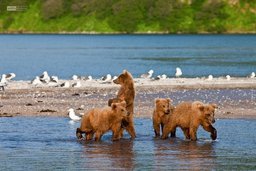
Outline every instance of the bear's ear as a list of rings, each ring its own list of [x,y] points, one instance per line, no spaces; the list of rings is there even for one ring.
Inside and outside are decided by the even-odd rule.
[[[121,106],[126,107],[126,103],[127,102],[123,101],[119,104],[121,104]]]
[[[199,105],[198,107],[200,111],[203,111],[205,107],[203,105]]]
[[[111,106],[112,110],[113,110],[117,108],[117,104],[116,103],[112,103]]]
[[[218,107],[217,104],[213,104],[215,103],[209,105],[211,106],[215,109],[219,108]]]
[[[160,102],[160,99],[158,98],[154,100],[156,101],[155,102],[156,104]]]
[[[123,70],[123,74],[127,74],[127,70]]]
[[[167,102],[170,103],[173,101],[169,98],[166,98]]]

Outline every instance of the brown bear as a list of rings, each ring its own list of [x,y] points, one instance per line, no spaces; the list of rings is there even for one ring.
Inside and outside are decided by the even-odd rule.
[[[108,103],[109,107],[112,103],[123,101],[123,100],[126,102],[127,106],[126,108],[127,110],[130,114],[127,118],[122,121],[122,131],[120,131],[120,137],[122,137],[123,133],[123,129],[127,129],[125,130],[130,134],[131,138],[135,138],[136,136],[134,125],[133,115],[134,113],[134,108],[135,90],[134,83],[132,75],[128,71],[124,70],[122,74],[121,74],[114,80],[112,81],[116,84],[120,84],[121,86],[118,92],[117,97],[113,99],[109,99]]]
[[[190,139],[193,141],[197,140],[197,130],[200,124],[206,131],[207,131],[211,133],[211,137],[214,141],[217,137],[217,132],[215,128],[211,125],[215,122],[214,115],[214,113],[217,106],[216,104],[205,104],[201,102],[197,101],[193,102],[184,102],[176,106],[176,107],[173,113],[170,117],[167,124],[165,126],[163,132],[162,138],[165,139],[168,137],[169,133],[171,133],[171,137],[175,137],[176,127],[180,127],[185,135],[186,139]]]
[[[80,128],[77,128],[76,135],[78,139],[82,139],[83,138],[82,134],[85,133],[86,137],[86,140],[90,140],[92,139],[94,134],[95,134],[95,141],[97,141],[101,140],[102,135],[107,132],[107,131],[112,130],[113,133],[112,138],[113,141],[119,139],[119,135],[121,130],[121,124],[122,120],[128,116],[129,116],[129,112],[126,109],[126,102],[124,101],[120,103],[113,103],[112,102],[111,107],[100,108],[95,108],[91,110],[88,111],[83,117],[81,121],[81,125]]]
[[[168,122],[168,119],[173,110],[173,106],[170,104],[171,100],[170,98],[159,98],[155,99],[155,107],[152,118],[153,118],[153,126],[155,134],[155,137],[160,137],[160,126],[163,133],[163,129],[164,125]]]

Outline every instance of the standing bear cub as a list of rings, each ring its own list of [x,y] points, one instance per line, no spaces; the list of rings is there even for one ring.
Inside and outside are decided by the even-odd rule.
[[[163,133],[163,129],[165,124],[167,123],[170,116],[174,108],[171,104],[170,105],[171,99],[169,98],[158,98],[156,99],[155,100],[155,108],[153,114],[153,126],[155,134],[155,137],[160,137],[160,128],[162,133]]]
[[[129,112],[126,109],[126,105],[125,101],[120,103],[113,103],[112,102],[111,107],[100,108],[95,108],[89,111],[88,112],[88,113],[84,115],[82,119],[80,128],[77,128],[76,135],[78,139],[82,139],[83,138],[82,134],[85,133],[86,137],[86,140],[91,140],[95,133],[95,141],[97,141],[101,140],[102,135],[107,132],[107,131],[112,130],[113,134],[112,136],[112,140],[118,140],[121,128],[121,124],[122,120],[128,116],[129,116]]]
[[[162,138],[166,139],[170,132],[172,137],[175,137],[176,128],[179,127],[181,128],[186,138],[186,139],[190,139],[193,141],[197,140],[197,130],[200,125],[207,131],[211,133],[211,137],[214,141],[217,137],[217,132],[215,128],[211,125],[216,122],[215,121],[214,116],[215,110],[218,106],[215,104],[205,104],[201,102],[197,101],[196,101],[192,103],[190,102],[184,102],[176,106],[176,107],[168,122],[164,128]]]
[[[126,129],[129,134],[130,134],[131,138],[135,138],[136,136],[134,125],[133,115],[134,113],[134,108],[135,90],[134,83],[132,75],[127,71],[125,69],[122,74],[119,75],[117,79],[116,79],[112,81],[116,84],[120,84],[121,86],[118,92],[117,97],[113,99],[109,99],[108,104],[110,107],[112,103],[119,102],[124,100],[126,103],[126,108],[130,115],[122,121],[122,129],[120,133],[120,137],[122,137],[123,133],[123,129]]]

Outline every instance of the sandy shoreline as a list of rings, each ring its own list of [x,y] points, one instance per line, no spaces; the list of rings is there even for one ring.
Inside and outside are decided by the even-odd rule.
[[[252,118],[256,119],[256,78],[232,78],[229,82],[224,78],[215,78],[210,81],[205,79],[193,78],[172,78],[170,79],[153,81],[145,79],[134,79],[136,88],[135,111],[135,117],[151,117],[154,106],[154,99],[158,97],[168,97],[172,99],[174,106],[182,101],[187,101],[200,100],[206,102],[212,102],[218,104],[220,107],[216,114],[216,118]],[[118,90],[119,86],[112,83],[104,83],[98,80],[91,81],[81,81],[82,86],[78,88],[65,88],[46,85],[36,87],[31,85],[29,81],[13,81],[8,84],[4,91],[0,91],[0,116],[50,116],[67,117],[67,110],[70,108],[74,108],[77,113],[82,113],[91,108],[96,107],[102,107],[106,105],[109,98],[115,97]],[[60,83],[66,81],[61,79]],[[72,80],[71,83],[76,82]]]

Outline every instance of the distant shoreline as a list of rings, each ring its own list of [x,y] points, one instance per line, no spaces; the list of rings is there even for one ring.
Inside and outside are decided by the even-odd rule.
[[[159,32],[135,32],[131,33],[121,32],[30,32],[17,31],[13,32],[0,32],[0,35],[256,35],[256,31],[252,32],[229,32],[219,33],[209,32],[191,33],[177,33]]]

